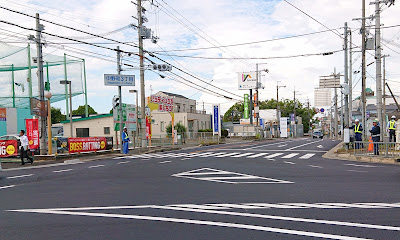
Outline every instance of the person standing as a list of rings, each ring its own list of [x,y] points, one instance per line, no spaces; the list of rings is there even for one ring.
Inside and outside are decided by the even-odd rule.
[[[395,141],[396,143],[396,117],[394,116],[392,116],[390,121],[387,124],[387,131],[389,134],[389,142],[392,142],[392,138],[394,143]]]
[[[356,119],[355,122],[355,126],[354,124],[351,128],[350,126],[349,129],[354,129],[355,137],[355,141],[361,142],[362,140],[362,134],[363,128],[359,122],[359,119]],[[355,146],[356,149],[359,149],[360,148],[360,144],[358,143],[356,143]]]
[[[33,158],[29,156],[28,155],[29,142],[28,138],[25,134],[25,132],[26,131],[22,130],[20,132],[20,142],[21,146],[20,147],[20,151],[21,165],[23,165],[25,164],[24,159],[25,157],[29,160],[32,165],[33,163]]]
[[[127,128],[125,127],[124,126],[122,134],[123,146],[123,152],[124,154],[128,154],[129,150],[129,145],[130,139],[128,135]]]
[[[373,121],[373,126],[371,130],[370,131],[372,139],[373,143],[374,141],[373,147],[374,151],[374,155],[379,155],[379,144],[376,142],[380,142],[380,126],[378,125],[379,121],[377,119]]]

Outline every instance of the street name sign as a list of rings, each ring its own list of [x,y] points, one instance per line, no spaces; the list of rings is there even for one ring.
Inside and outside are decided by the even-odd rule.
[[[128,75],[110,74],[104,74],[104,85],[107,86],[135,86],[135,75]]]

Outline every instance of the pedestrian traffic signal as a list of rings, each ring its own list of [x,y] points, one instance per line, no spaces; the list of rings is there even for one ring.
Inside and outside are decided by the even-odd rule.
[[[115,109],[119,107],[119,100],[120,100],[119,96],[114,96],[112,100],[113,109]]]

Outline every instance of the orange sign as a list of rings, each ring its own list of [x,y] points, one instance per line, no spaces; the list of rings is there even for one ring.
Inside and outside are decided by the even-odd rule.
[[[6,121],[6,108],[0,108],[0,121]]]

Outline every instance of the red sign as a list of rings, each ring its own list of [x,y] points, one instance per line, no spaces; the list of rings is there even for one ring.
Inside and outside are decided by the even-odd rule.
[[[26,119],[26,136],[28,137],[29,143],[29,148],[31,149],[35,149],[39,148],[39,124],[38,119]]]
[[[106,148],[107,142],[105,137],[88,137],[86,138],[70,138],[68,139],[69,153],[92,152],[93,151],[105,150]]]
[[[17,156],[18,150],[17,144],[17,140],[0,140],[0,158],[3,157]]]
[[[173,112],[173,98],[164,97],[153,95],[150,98],[150,102],[153,103],[157,104],[159,105],[158,110],[162,112]]]

